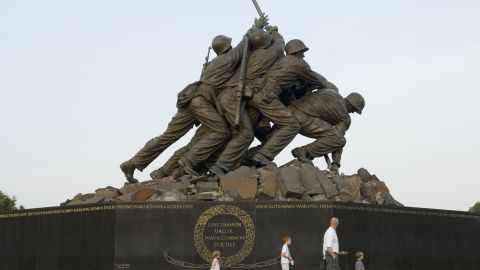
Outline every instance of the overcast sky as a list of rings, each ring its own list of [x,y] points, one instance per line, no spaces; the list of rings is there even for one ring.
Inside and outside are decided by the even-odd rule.
[[[108,185],[120,186],[125,182],[118,164],[128,159],[150,138],[161,134],[175,111],[176,95],[185,85],[198,79],[206,52],[212,38],[219,33],[231,36],[236,44],[258,15],[250,0],[154,1],[85,0],[79,1],[27,1],[0,0],[0,190],[17,196],[19,203],[29,208],[57,205],[78,193],[87,193]],[[348,175],[363,166],[386,182],[395,198],[408,206],[464,210],[480,199],[480,110],[478,104],[480,97],[480,2],[476,0],[429,0],[297,1],[259,0],[260,5],[287,40],[300,37],[310,48],[305,58],[313,68],[338,86],[343,96],[355,90],[363,94],[367,104],[363,114],[353,116],[343,157],[341,170]],[[147,180],[149,172],[161,166],[174,150],[189,142],[192,132],[167,150],[138,177]],[[279,165],[291,160],[291,149],[311,141],[299,135],[275,160]],[[320,167],[326,167],[321,158],[314,161]]]

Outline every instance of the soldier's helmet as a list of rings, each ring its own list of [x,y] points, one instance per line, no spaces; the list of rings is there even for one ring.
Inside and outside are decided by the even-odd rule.
[[[251,45],[253,50],[260,48],[267,48],[272,44],[273,40],[270,35],[266,32],[261,30],[256,30],[249,34],[249,41]]]
[[[365,106],[365,101],[364,99],[359,93],[353,92],[354,93],[350,93],[346,98],[346,99],[355,109],[358,114],[361,114]]]
[[[285,46],[285,51],[287,55],[289,55],[300,52],[305,52],[309,50],[309,49],[301,40],[297,39],[292,39],[294,40],[290,40]]]
[[[222,35],[218,35],[213,39],[212,44],[211,46],[217,55],[219,55],[225,53],[231,46],[232,39],[226,36]]]

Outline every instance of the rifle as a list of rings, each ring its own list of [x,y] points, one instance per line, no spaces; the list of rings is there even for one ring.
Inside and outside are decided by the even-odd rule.
[[[240,75],[238,88],[236,92],[236,96],[238,104],[237,105],[236,113],[234,123],[237,128],[239,126],[244,107],[245,107],[246,101],[244,98],[245,82],[247,63],[249,45],[248,34],[246,34],[243,38],[244,45],[243,50],[242,60],[240,68]]]
[[[244,45],[241,65],[240,68],[240,75],[238,88],[236,93],[237,103],[238,101],[234,123],[237,128],[239,126],[244,107],[245,107],[246,101],[244,98],[245,82],[246,71],[247,67],[246,68],[247,63],[249,44],[248,38],[248,34],[243,37]],[[253,3],[260,17],[263,17],[264,15],[259,6],[256,0],[252,0]]]
[[[210,52],[212,48],[210,46],[208,47],[207,56],[205,58],[205,63],[204,61],[203,67],[201,72],[201,76],[200,76],[201,78],[207,66],[208,65]]]

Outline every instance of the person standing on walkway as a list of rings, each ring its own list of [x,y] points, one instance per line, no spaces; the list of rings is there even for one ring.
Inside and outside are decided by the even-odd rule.
[[[326,231],[324,235],[323,248],[323,257],[326,261],[326,270],[340,270],[338,259],[338,255],[344,255],[349,254],[345,251],[339,252],[339,241],[337,236],[336,231],[339,225],[339,218],[333,217],[330,221],[330,227]]]
[[[362,251],[357,251],[355,255],[357,260],[355,264],[355,270],[365,270],[363,262],[364,255]]]
[[[290,236],[289,235],[285,235],[283,238],[284,243],[282,249],[280,256],[281,258],[280,263],[281,261],[281,266],[282,270],[289,270],[290,263],[291,264],[293,264],[293,258],[292,258],[288,247],[292,242],[292,240]]]
[[[218,250],[214,250],[212,254],[212,258],[211,269],[209,270],[220,270],[220,263],[218,259],[220,258],[221,254],[222,253]]]

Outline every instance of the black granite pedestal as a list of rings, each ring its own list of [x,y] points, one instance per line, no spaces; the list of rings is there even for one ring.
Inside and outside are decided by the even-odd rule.
[[[368,270],[431,270],[480,270],[480,216],[465,212],[399,207],[382,207],[359,204],[307,202],[199,202],[121,203],[73,207],[62,207],[35,209],[0,214],[0,270],[21,270],[128,269],[132,270],[209,269],[210,253],[215,249],[222,251],[222,269],[280,269],[279,256],[283,236],[287,234],[294,238],[290,250],[296,264],[290,269],[321,269],[323,235],[331,216],[340,218],[338,233],[341,249],[350,253],[340,258],[341,269],[354,269],[355,252],[361,249],[365,254],[364,264]]]

